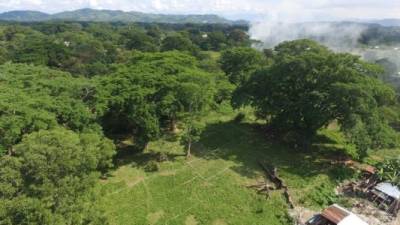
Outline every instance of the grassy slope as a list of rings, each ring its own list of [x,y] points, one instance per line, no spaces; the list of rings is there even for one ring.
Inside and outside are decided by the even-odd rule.
[[[196,145],[193,158],[187,161],[183,155],[184,151],[177,141],[170,137],[151,144],[149,150],[156,152],[164,152],[169,154],[170,161],[160,164],[160,171],[152,173],[144,172],[142,164],[154,156],[148,152],[143,154],[125,158],[118,169],[112,173],[112,177],[106,181],[102,181],[100,187],[103,197],[100,203],[110,217],[112,224],[235,224],[269,225],[289,224],[286,218],[287,206],[279,192],[274,192],[268,200],[244,186],[263,180],[262,174],[257,164],[257,160],[264,160],[277,166],[281,175],[287,183],[296,203],[303,206],[318,208],[327,203],[319,200],[328,198],[323,193],[331,194],[337,182],[338,174],[342,174],[341,170],[331,165],[330,161],[338,155],[336,148],[329,145],[319,147],[317,152],[300,153],[278,144],[271,143],[263,136],[258,125],[252,122],[238,124],[230,121],[233,115],[229,114],[224,116],[216,115],[207,117],[208,126],[199,144]]]

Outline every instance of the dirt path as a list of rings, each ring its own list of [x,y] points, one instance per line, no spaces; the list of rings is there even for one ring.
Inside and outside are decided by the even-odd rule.
[[[147,180],[154,178],[154,177],[165,176],[165,172],[161,171],[160,173],[151,174],[150,176],[142,177],[141,177],[135,181],[130,183],[124,182],[128,185],[127,186],[110,193],[106,194],[108,195],[112,195],[117,194],[125,190],[130,189],[146,181]],[[187,162],[185,162],[185,166],[184,164],[180,169],[176,170],[174,170],[172,175],[176,175],[177,173],[178,172],[183,170],[187,168],[185,167],[189,167],[193,168],[193,166],[191,164],[195,162],[200,160],[201,159],[197,159]],[[203,177],[202,179],[204,179]]]
[[[396,217],[398,218],[390,225],[400,225],[400,216]]]
[[[297,224],[304,224],[311,218],[319,212],[313,211],[312,210],[302,207],[295,207],[294,209],[289,211],[289,213],[294,219]]]

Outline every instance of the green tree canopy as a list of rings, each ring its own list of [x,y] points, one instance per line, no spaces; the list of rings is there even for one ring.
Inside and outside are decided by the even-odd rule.
[[[105,125],[111,125],[115,130],[132,132],[141,140],[145,143],[155,137],[160,133],[160,129],[168,123],[173,130],[179,118],[185,117],[187,114],[204,110],[210,107],[214,103],[218,93],[216,85],[218,78],[198,68],[196,59],[189,55],[177,52],[165,52],[163,53],[146,53],[133,56],[126,65],[120,65],[117,72],[108,76],[98,78],[99,86],[103,88],[103,92],[98,97],[101,106],[105,108],[104,119]],[[102,99],[106,101],[102,104]],[[114,127],[119,124],[120,126]]]
[[[245,47],[239,47],[235,48],[229,49],[223,52],[220,61],[222,70],[226,73],[231,83],[239,85],[247,81],[250,77],[252,73],[263,65],[264,60],[263,59],[263,54],[254,49]]]
[[[21,64],[5,64],[0,67],[0,103],[0,136],[1,134],[0,144],[5,149],[11,150],[12,146],[20,141],[23,135],[42,129],[49,129],[56,126],[57,124],[73,130],[79,131],[97,127],[95,122],[97,116],[93,97],[96,91],[95,87],[89,80],[81,78],[73,78],[70,74],[49,69],[44,67],[32,66]]]
[[[106,171],[111,165],[111,159],[115,152],[115,146],[111,141],[95,133],[86,133],[78,134],[63,128],[58,128],[50,130],[42,130],[25,136],[21,143],[15,146],[15,155],[1,158],[0,179],[0,198],[2,202],[0,209],[0,220],[10,224],[87,224],[95,221],[100,222],[102,218],[93,206],[93,194],[92,189],[99,175],[98,171]]]
[[[395,96],[394,91],[376,78],[383,71],[377,66],[365,63],[356,56],[348,54],[337,54],[310,40],[299,40],[290,42],[285,42],[279,45],[275,49],[274,59],[275,63],[268,68],[260,70],[253,75],[250,80],[236,91],[236,103],[243,104],[249,103],[255,107],[259,117],[269,120],[274,130],[282,133],[293,132],[300,136],[297,140],[309,140],[316,134],[317,130],[337,120],[351,143],[357,146],[360,155],[364,154],[369,147],[384,147],[393,145],[396,141],[395,133],[380,114],[379,109],[383,106],[393,104]]]
[[[168,36],[164,39],[162,41],[161,46],[161,50],[164,51],[171,51],[176,50],[183,51],[192,52],[196,51],[196,47],[192,42],[190,39],[183,35],[178,33],[179,34],[173,34]]]
[[[145,32],[134,30],[130,30],[124,33],[123,32],[123,36],[126,48],[129,50],[137,50],[146,52],[150,52],[157,51],[158,47],[157,41],[150,36],[148,36]]]
[[[395,158],[397,159],[388,159],[384,161],[379,163],[376,165],[377,169],[377,174],[378,176],[382,181],[389,182],[400,187],[400,173],[399,175],[400,167],[400,158]]]

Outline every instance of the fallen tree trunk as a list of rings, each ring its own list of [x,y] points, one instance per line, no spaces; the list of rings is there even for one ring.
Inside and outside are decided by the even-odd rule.
[[[273,182],[276,186],[276,189],[281,189],[283,186],[283,182],[278,176],[277,172],[277,168],[274,167],[272,170],[273,172],[270,171],[270,169],[262,163],[260,161],[259,164],[265,173],[267,178]]]
[[[249,188],[254,189],[256,190],[258,194],[262,194],[266,196],[266,199],[268,199],[270,195],[269,191],[274,189],[272,188],[274,187],[272,187],[265,182],[263,183],[256,184],[254,185],[249,185],[245,187]]]
[[[294,209],[294,204],[292,200],[291,195],[290,195],[287,187],[285,187],[284,190],[284,196],[288,204],[291,209]]]
[[[259,163],[259,164],[265,173],[268,178],[275,184],[277,190],[279,190],[283,189],[283,194],[287,203],[292,210],[294,208],[294,204],[292,200],[292,198],[290,194],[287,186],[284,182],[279,176],[278,173],[278,169],[275,167],[273,167],[272,172],[264,163],[260,162]]]

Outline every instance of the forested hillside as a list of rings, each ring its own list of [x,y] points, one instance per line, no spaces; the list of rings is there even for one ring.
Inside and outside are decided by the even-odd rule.
[[[0,20],[7,21],[17,21],[22,22],[57,20],[103,22],[133,22],[156,23],[176,23],[183,24],[187,23],[210,24],[246,24],[246,21],[232,21],[216,15],[171,15],[134,12],[127,12],[119,10],[98,10],[87,8],[72,11],[68,11],[52,14],[48,14],[36,11],[11,11],[0,14]]]
[[[272,49],[254,50],[246,26],[221,24],[186,24],[70,22],[35,22],[29,23],[2,23],[0,27],[0,224],[122,224],[292,224],[293,218],[289,216],[289,206],[280,192],[274,192],[267,198],[248,188],[264,178],[258,163],[262,161],[278,167],[294,197],[295,205],[317,209],[345,199],[335,195],[334,188],[342,181],[356,176],[356,170],[336,162],[344,159],[375,164],[384,159],[378,157],[383,150],[398,153],[400,117],[398,92],[386,82],[384,68],[347,53],[338,53],[312,40],[304,39],[281,43]]]

